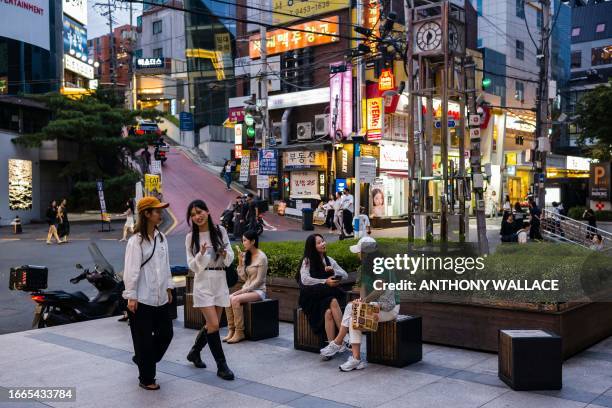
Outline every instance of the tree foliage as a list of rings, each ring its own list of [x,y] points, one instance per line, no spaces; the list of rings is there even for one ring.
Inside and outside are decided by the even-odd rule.
[[[578,140],[578,144],[586,150],[591,157],[604,161],[612,160],[612,116],[609,109],[612,105],[612,80],[609,84],[599,86],[582,97],[578,104],[577,109],[578,118],[577,123],[582,132]]]
[[[93,186],[93,196],[95,200],[95,180],[104,180],[106,185],[114,185],[122,181],[131,181],[139,177],[128,166],[127,156],[134,157],[136,152],[152,142],[158,136],[148,135],[124,137],[126,129],[135,124],[138,117],[156,118],[159,113],[127,110],[123,106],[122,97],[102,89],[93,94],[75,98],[55,93],[30,97],[46,104],[51,111],[51,120],[39,133],[19,135],[13,142],[26,147],[40,147],[43,141],[58,141],[58,149],[66,149],[74,153],[70,155],[71,161],[67,162],[59,176],[69,180],[74,193],[80,196],[79,191],[86,192]],[[133,184],[125,187],[127,191],[133,191]]]

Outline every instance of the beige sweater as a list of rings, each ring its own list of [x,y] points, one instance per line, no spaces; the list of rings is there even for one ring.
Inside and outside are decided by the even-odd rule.
[[[268,259],[264,252],[260,250],[257,255],[251,259],[251,263],[247,268],[243,264],[236,269],[241,280],[245,282],[240,291],[241,293],[245,293],[258,290],[266,291],[266,277],[268,269]]]

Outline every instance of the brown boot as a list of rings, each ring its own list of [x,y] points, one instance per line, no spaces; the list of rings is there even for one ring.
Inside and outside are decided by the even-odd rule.
[[[225,308],[225,311],[228,324],[228,334],[221,341],[226,342],[234,336],[235,332],[235,324],[234,319],[235,319],[232,308],[231,306]]]
[[[234,319],[235,330],[234,334],[231,338],[226,341],[229,344],[237,343],[245,339],[244,330],[244,321],[243,306],[239,305],[236,307],[232,307]]]

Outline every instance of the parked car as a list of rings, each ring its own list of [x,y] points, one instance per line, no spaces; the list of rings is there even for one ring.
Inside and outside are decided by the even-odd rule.
[[[152,134],[156,135],[161,136],[162,132],[157,123],[153,121],[143,120],[139,120],[137,124],[130,129],[130,134],[135,135],[139,135]]]

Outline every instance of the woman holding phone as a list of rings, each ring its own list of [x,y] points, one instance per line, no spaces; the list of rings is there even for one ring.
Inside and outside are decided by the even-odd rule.
[[[313,331],[318,334],[325,331],[328,341],[332,342],[336,335],[336,330],[341,328],[342,312],[346,299],[346,293],[339,286],[341,280],[347,278],[348,274],[340,267],[336,261],[326,255],[326,242],[320,234],[312,234],[306,240],[304,254],[300,270],[296,276],[300,289],[299,304],[306,315]]]
[[[207,367],[201,359],[201,351],[208,342],[217,366],[217,375],[225,380],[234,380],[234,374],[228,367],[225,358],[219,333],[219,323],[223,309],[230,306],[229,291],[227,284],[225,268],[232,264],[234,255],[226,230],[221,226],[216,226],[213,222],[210,212],[205,202],[201,200],[194,200],[189,205],[187,211],[187,224],[192,226],[192,231],[187,234],[185,242],[187,260],[189,267],[195,274],[193,292],[194,307],[199,308],[204,317],[205,323],[204,327],[199,331],[194,344],[187,356],[187,360],[192,362],[198,369]]]
[[[266,254],[258,248],[258,236],[255,230],[249,230],[244,233],[242,237],[242,242],[245,250],[243,253],[237,245],[236,248],[238,255],[238,264],[237,271],[240,279],[244,281],[242,288],[230,295],[230,300],[231,306],[225,309],[228,322],[229,333],[223,340],[230,344],[237,343],[245,339],[244,328],[243,304],[263,300],[266,298],[266,288],[265,284],[268,267],[268,260]]]
[[[123,296],[128,302],[127,306],[135,355],[132,360],[138,365],[140,386],[147,390],[157,390],[161,387],[155,382],[156,365],[163,357],[173,337],[172,321],[169,304],[173,302],[172,295],[173,282],[170,269],[167,239],[157,228],[162,221],[162,209],[168,207],[168,203],[162,203],[155,197],[143,197],[137,204],[139,214],[135,234],[129,239],[126,247],[123,279],[125,286]]]

